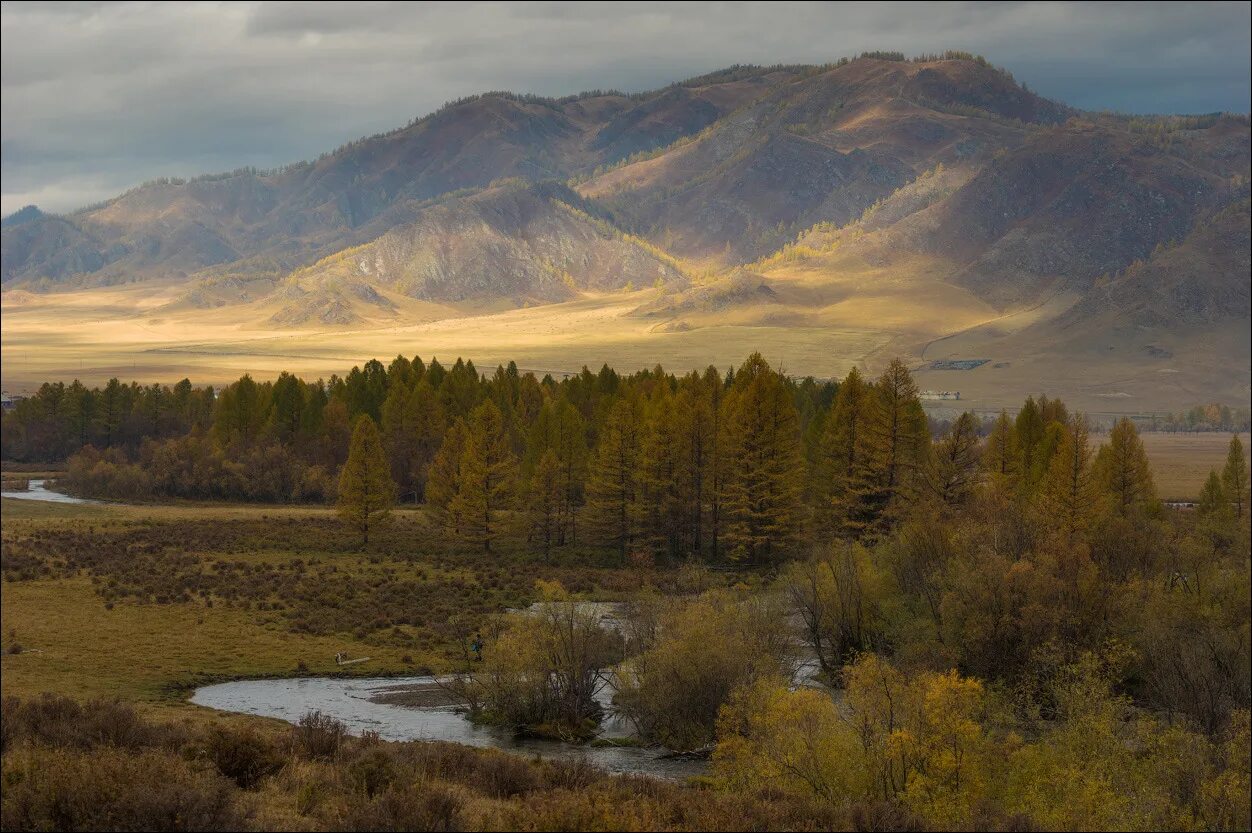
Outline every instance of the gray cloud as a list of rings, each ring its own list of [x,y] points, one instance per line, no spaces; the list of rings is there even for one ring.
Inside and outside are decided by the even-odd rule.
[[[999,3],[896,4],[618,3],[192,3],[13,3],[4,3],[0,19],[2,212],[7,214],[30,201],[59,212],[107,197],[148,178],[281,164],[315,156],[353,138],[398,126],[457,97],[495,88],[557,96],[595,87],[640,91],[737,63],[820,63],[874,48],[917,53],[956,48],[982,53],[1037,91],[1078,107],[1143,112],[1249,111],[1251,9],[1248,3],[1160,4]]]

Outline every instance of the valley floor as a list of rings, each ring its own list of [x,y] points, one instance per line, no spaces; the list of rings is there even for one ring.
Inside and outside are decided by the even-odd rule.
[[[485,370],[514,359],[522,369],[559,376],[607,363],[619,369],[652,366],[659,358],[668,370],[734,366],[748,350],[758,350],[788,374],[840,379],[855,364],[874,374],[894,355],[909,361],[921,389],[960,391],[960,408],[990,411],[1018,405],[1027,394],[1046,392],[1094,414],[1162,414],[1210,401],[1246,408],[1249,392],[1246,327],[1208,332],[1187,343],[1162,345],[1158,354],[1091,340],[1039,339],[1037,313],[1003,317],[962,293],[912,299],[900,288],[855,286],[855,297],[844,298],[828,286],[818,291],[797,278],[777,281],[780,302],[715,314],[642,316],[635,311],[655,296],[654,290],[595,295],[560,304],[508,310],[468,308],[453,311],[414,301],[395,316],[343,327],[279,328],[247,305],[198,310],[179,302],[180,289],[143,284],[43,295],[11,291],[3,296],[1,380],[7,393],[28,392],[45,380],[78,378],[92,386],[113,377],[172,383],[186,376],[197,384],[225,384],[246,373],[266,379],[286,370],[311,379],[342,373],[372,358],[388,359],[398,353],[448,361],[463,356]],[[946,359],[987,359],[971,370],[939,370],[931,363]]]

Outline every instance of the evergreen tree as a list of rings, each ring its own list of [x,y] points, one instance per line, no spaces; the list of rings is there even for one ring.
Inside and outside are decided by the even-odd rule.
[[[953,423],[935,448],[931,468],[931,485],[934,495],[947,506],[955,506],[963,503],[973,489],[979,468],[980,454],[977,420],[971,412],[965,412]]]
[[[858,467],[858,455],[865,452],[864,421],[870,391],[858,369],[853,367],[838,388],[832,409],[825,422],[820,440],[816,474],[818,482],[816,490],[819,508],[818,521],[824,525],[842,526],[848,491],[854,474]]]
[[[367,414],[358,419],[354,429],[347,460],[340,473],[338,495],[338,511],[345,521],[362,533],[363,544],[368,544],[370,530],[387,521],[394,501],[395,485],[391,478],[385,452],[376,425]]]
[[[516,486],[517,464],[499,409],[493,401],[485,400],[472,411],[468,420],[464,448],[460,457],[457,490],[447,507],[462,538],[468,542],[481,545],[485,553],[491,551],[493,541],[499,536],[499,513],[512,504]]]
[[[725,489],[726,515],[725,539],[735,558],[757,563],[780,557],[794,544],[802,528],[802,501],[804,486],[803,453],[798,414],[793,396],[785,379],[771,368],[759,353],[753,353],[736,374],[734,384],[727,398],[725,429],[727,455],[730,461]]]
[[[556,454],[561,490],[558,512],[557,545],[577,542],[577,512],[583,501],[589,454],[586,439],[586,425],[578,411],[565,397],[545,403],[539,408],[527,442],[523,469],[529,478],[545,451],[551,450]]]
[[[1242,520],[1248,515],[1249,489],[1249,468],[1242,444],[1236,434],[1230,441],[1227,459],[1222,474],[1222,487],[1226,497],[1231,503],[1237,519]]]
[[[1142,441],[1134,424],[1129,418],[1123,417],[1116,422],[1111,430],[1108,443],[1102,445],[1096,457],[1095,468],[1099,485],[1108,497],[1113,511],[1122,515],[1147,508],[1155,502],[1155,489],[1149,463]]]
[[[1091,466],[1091,451],[1086,420],[1081,414],[1075,414],[1064,428],[1057,452],[1052,458],[1046,474],[1042,481],[1040,499],[1042,509],[1052,525],[1068,540],[1087,531],[1095,512],[1098,488]]]
[[[648,404],[641,461],[641,515],[647,539],[653,551],[675,557],[682,553],[686,544],[685,538],[690,516],[688,505],[690,494],[684,479],[684,462],[687,456],[684,446],[688,438],[683,432],[676,430],[678,418],[674,398],[666,387],[659,387]]]
[[[693,375],[687,379],[687,385],[678,394],[674,406],[675,424],[671,427],[679,437],[679,453],[678,488],[685,511],[683,540],[691,552],[701,553],[706,533],[706,506],[712,490],[712,458],[715,441],[715,424],[710,403],[699,377]]]
[[[602,429],[587,487],[590,522],[601,542],[616,548],[623,563],[636,539],[639,511],[641,436],[640,421],[636,405],[624,396],[615,402]]]
[[[437,393],[426,378],[420,378],[406,402],[406,425],[410,425],[414,438],[413,454],[410,463],[414,486],[420,501],[424,499],[429,468],[442,442],[447,427],[444,413],[441,407]]]
[[[552,449],[547,449],[534,467],[527,489],[528,506],[532,539],[541,547],[546,562],[553,548],[558,545],[561,523],[561,507],[563,495],[561,479],[561,467],[556,452]]]
[[[1044,421],[1040,409],[1032,395],[1026,401],[1016,417],[1013,434],[1014,446],[1013,453],[1014,467],[1018,475],[1018,483],[1021,493],[1025,496],[1032,494],[1039,479],[1046,470],[1046,465],[1039,465],[1039,451],[1038,447],[1043,440],[1047,425]]]
[[[460,462],[466,444],[467,428],[464,420],[457,420],[446,432],[429,468],[424,493],[426,503],[442,517],[448,529],[455,534],[459,532],[455,519],[448,510],[460,487]]]
[[[860,436],[865,450],[858,454],[855,469],[841,509],[845,533],[853,536],[878,535],[889,523],[898,506],[903,508],[916,493],[919,482],[919,472],[929,453],[929,435],[925,414],[921,407],[917,389],[907,368],[900,359],[894,359],[875,383],[872,394],[867,397],[867,408]]]
[[[1014,470],[1014,448],[1013,425],[1006,411],[1002,410],[994,423],[985,443],[984,450],[981,458],[984,470],[994,479],[1008,482]]]

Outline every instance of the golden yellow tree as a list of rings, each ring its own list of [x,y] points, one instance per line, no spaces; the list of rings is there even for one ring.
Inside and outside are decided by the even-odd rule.
[[[364,545],[368,543],[370,530],[388,520],[395,495],[395,484],[391,478],[388,461],[375,422],[367,414],[357,419],[351,442],[348,457],[340,473],[338,492],[338,512],[351,526],[361,532]]]

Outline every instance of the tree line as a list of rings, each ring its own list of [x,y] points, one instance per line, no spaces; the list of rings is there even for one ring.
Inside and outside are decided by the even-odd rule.
[[[1086,420],[1056,399],[1029,397],[1017,414],[985,422],[968,413],[940,426],[926,419],[909,369],[897,359],[872,381],[855,368],[840,382],[790,378],[755,353],[737,368],[675,375],[658,367],[623,376],[607,366],[557,380],[501,365],[489,377],[459,358],[452,367],[399,356],[386,366],[375,359],[343,376],[309,383],[287,372],[267,383],[246,376],[218,391],[181,382],[174,386],[47,384],[3,418],[4,457],[19,460],[70,458],[66,486],[105,497],[323,501],[368,505],[353,517],[365,535],[394,503],[425,503],[451,539],[489,551],[503,538],[523,538],[546,555],[561,547],[608,547],[622,559],[673,561],[689,556],[766,565],[831,537],[874,541],[922,506],[959,508],[988,478],[1004,484],[1022,508],[1044,514],[1074,535],[1086,529],[1111,505],[1146,512],[1156,499],[1142,445],[1130,420],[1119,420],[1096,460]]]

